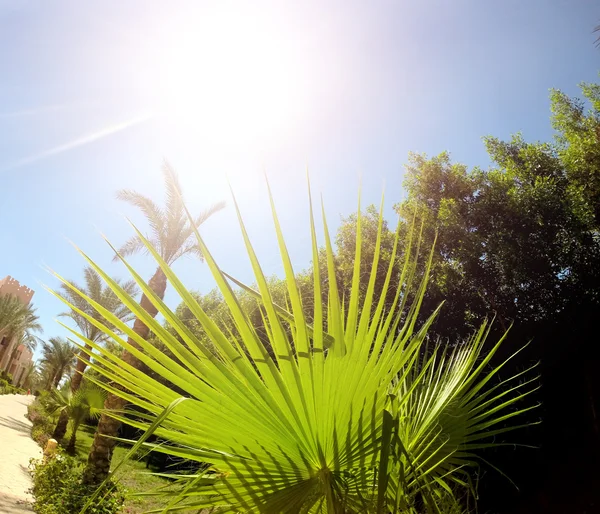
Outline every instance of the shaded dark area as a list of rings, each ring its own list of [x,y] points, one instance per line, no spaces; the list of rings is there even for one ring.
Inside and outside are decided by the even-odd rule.
[[[507,342],[507,348],[522,344],[530,335],[530,329],[536,329],[536,335],[529,348],[512,363],[506,374],[514,372],[536,359],[540,361],[540,388],[531,400],[540,403],[540,407],[522,416],[520,422],[542,423],[516,431],[504,438],[508,441],[538,448],[507,447],[484,453],[484,457],[496,466],[513,481],[514,485],[496,471],[485,465],[479,491],[481,512],[515,513],[536,512],[561,513],[600,513],[600,441],[597,418],[599,386],[597,371],[600,363],[596,340],[593,335],[593,312],[586,320],[584,311],[559,323],[551,323],[547,326],[517,327]]]
[[[480,512],[510,512],[587,513],[600,512],[600,402],[600,353],[595,326],[600,307],[600,86],[588,83],[581,86],[586,101],[573,100],[557,90],[551,93],[552,123],[557,135],[552,143],[527,143],[520,134],[507,143],[491,137],[484,140],[494,165],[488,170],[472,169],[451,162],[448,153],[432,158],[419,155],[412,156],[406,179],[408,198],[397,208],[405,220],[415,213],[425,224],[424,238],[432,243],[437,232],[432,279],[422,314],[427,315],[442,301],[446,302],[433,330],[444,342],[460,341],[486,316],[495,316],[495,329],[490,336],[490,345],[513,325],[497,359],[496,365],[529,342],[529,346],[510,361],[501,374],[505,379],[539,362],[540,388],[524,402],[541,405],[509,422],[532,425],[502,437],[503,441],[539,447],[535,449],[508,446],[483,453],[483,457],[512,479],[520,490],[486,464],[479,475]]]

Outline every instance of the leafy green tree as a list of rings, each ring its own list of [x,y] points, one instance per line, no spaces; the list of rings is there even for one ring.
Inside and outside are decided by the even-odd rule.
[[[224,207],[224,203],[217,203],[195,217],[192,225],[189,221],[181,196],[181,189],[176,172],[165,161],[163,169],[166,197],[165,209],[161,208],[151,199],[135,191],[123,190],[118,193],[118,198],[139,209],[143,214],[151,230],[149,238],[152,246],[170,267],[178,258],[188,254],[203,259],[202,253],[193,236],[195,230],[209,218]],[[102,414],[89,455],[83,479],[86,484],[97,484],[103,481],[109,472],[115,440],[121,421],[109,414]],[[123,258],[139,252],[148,253],[148,249],[139,235],[134,235],[119,249],[115,259]],[[138,315],[133,324],[134,338],[128,330],[128,343],[135,348],[139,347],[139,338],[146,340],[150,337],[150,329]],[[164,270],[158,267],[148,284],[151,293],[160,299],[164,298],[167,282]],[[109,394],[104,409],[121,413],[127,403],[124,398],[114,394]],[[154,318],[158,311],[145,291],[140,303],[146,314]],[[124,349],[122,357],[127,364],[137,369],[141,367],[140,361],[130,352]]]
[[[396,207],[405,221],[416,215],[425,222],[424,237],[429,243],[437,235],[436,251],[433,259],[431,283],[423,304],[423,315],[433,312],[443,299],[447,303],[432,328],[433,333],[453,341],[461,339],[486,316],[496,314],[497,328],[506,328],[514,323],[510,343],[517,345],[533,340],[527,351],[512,362],[513,369],[524,369],[534,360],[541,360],[544,388],[537,394],[544,407],[543,446],[568,445],[577,464],[567,464],[581,470],[583,475],[595,473],[586,460],[598,445],[600,434],[599,412],[600,382],[597,377],[600,355],[592,334],[600,305],[600,167],[600,100],[600,88],[596,85],[583,85],[585,103],[571,98],[558,91],[551,92],[552,124],[557,133],[553,142],[527,142],[520,133],[506,142],[490,136],[484,140],[492,162],[489,169],[471,169],[451,162],[447,153],[431,158],[413,154],[407,169],[406,179],[407,199]],[[558,470],[564,462],[542,450],[540,469]]]

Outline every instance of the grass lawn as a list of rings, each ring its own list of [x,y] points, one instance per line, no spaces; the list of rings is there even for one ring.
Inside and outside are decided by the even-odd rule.
[[[128,460],[120,468],[116,477],[119,482],[126,487],[129,495],[139,492],[143,492],[169,484],[168,480],[152,475],[150,470],[146,468],[145,461]],[[150,510],[164,508],[168,502],[155,497],[142,497],[128,496],[123,510],[123,514],[140,514]],[[77,434],[76,457],[84,463],[87,459],[88,452],[93,440],[94,429],[81,426]],[[112,460],[113,466],[121,462],[125,457],[128,451],[127,447],[116,446]]]

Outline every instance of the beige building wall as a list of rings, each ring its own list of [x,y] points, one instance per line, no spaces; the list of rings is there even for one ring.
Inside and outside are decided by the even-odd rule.
[[[33,290],[27,287],[22,285],[15,279],[10,276],[6,276],[6,277],[0,280],[0,295],[12,295],[18,297],[25,305],[29,304],[34,294]]]

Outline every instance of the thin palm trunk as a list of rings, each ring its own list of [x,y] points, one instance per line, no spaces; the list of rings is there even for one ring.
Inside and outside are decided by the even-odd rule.
[[[77,359],[75,370],[71,380],[71,391],[74,393],[80,388],[83,377],[83,373],[87,367],[87,363],[83,359],[88,359],[88,354],[83,351],[85,350],[80,350]],[[86,344],[85,348],[90,351],[92,350],[92,346]]]
[[[86,468],[83,475],[83,483],[90,485],[100,484],[108,475],[115,443],[115,438],[122,423],[103,412],[100,419],[89,454]],[[165,273],[159,267],[148,284],[150,288],[159,298],[163,299],[167,285]],[[122,412],[128,401],[113,394],[109,394],[104,405],[106,411]],[[140,319],[136,317],[133,327],[134,333],[146,340],[149,335],[149,329]],[[157,314],[157,310],[147,297],[143,294],[140,306],[154,318]],[[127,351],[123,351],[122,358],[126,363],[140,370],[142,363]],[[140,347],[134,340],[128,337],[128,343],[135,347]]]
[[[76,439],[77,431],[79,427],[80,423],[74,420],[73,423],[71,436],[69,440],[69,442],[66,448],[69,453],[75,453]]]
[[[68,413],[64,409],[60,414],[59,418],[52,437],[59,442],[65,437],[66,432],[69,419]]]
[[[50,391],[52,387],[53,381],[54,383],[55,374],[50,371],[48,374],[47,380],[44,388],[46,391]]]
[[[58,388],[59,385],[61,380],[64,373],[64,372],[63,368],[59,368],[56,373],[54,377],[54,380],[53,384],[54,388]]]
[[[75,371],[71,380],[71,392],[74,393],[80,388],[84,372],[88,364],[82,359],[87,358],[87,354],[82,349],[78,355]],[[65,436],[67,429],[69,418],[66,410],[62,410],[53,433],[53,438],[60,442]],[[92,349],[91,345],[85,345],[88,350]]]

